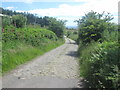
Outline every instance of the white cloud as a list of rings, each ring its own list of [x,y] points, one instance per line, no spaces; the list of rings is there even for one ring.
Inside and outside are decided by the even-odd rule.
[[[16,10],[16,12],[22,12],[23,13],[28,11]]]
[[[92,0],[74,0],[75,2],[88,2]],[[93,0],[92,1],[93,1]]]
[[[32,2],[75,2],[75,0],[2,0],[2,2],[22,2],[29,3],[29,1]]]
[[[65,19],[70,21],[68,22],[73,21],[77,18],[75,17],[80,17],[84,15],[86,13],[92,10],[98,12],[98,13],[102,13],[104,11],[108,12],[114,15],[114,14],[118,12],[118,1],[116,0],[75,0],[73,1],[80,2],[84,2],[82,1],[86,2],[85,4],[81,4],[76,6],[72,6],[67,4],[62,4],[58,6],[60,7],[56,8],[52,8],[42,9],[29,10],[28,12],[32,13],[36,14],[35,13],[41,16],[53,16],[55,17],[60,16],[60,19],[62,16],[62,19]],[[69,17],[71,18],[66,18]]]
[[[91,11],[91,10],[95,11],[99,13],[102,13],[104,11],[111,13],[116,18],[112,21],[117,22],[117,18],[116,13],[118,13],[118,0],[72,0],[75,2],[86,2],[83,4],[79,3],[81,4],[79,6],[78,4],[73,6],[73,5],[66,4],[62,4],[57,7],[59,8],[54,8],[38,9],[40,8],[36,9],[27,11],[30,13],[37,14],[39,16],[47,16],[58,17],[59,19],[68,20],[68,21],[67,25],[71,25],[75,23],[72,22],[77,19],[78,19],[78,17],[84,16],[84,14]],[[27,0],[28,3],[36,1],[34,0]],[[23,11],[18,11],[21,12]]]
[[[7,7],[5,8],[11,10],[15,8],[16,7]]]
[[[79,19],[79,17],[70,17],[72,16],[68,17],[66,17],[62,16],[64,17],[57,17],[57,19],[64,20],[68,20],[68,23],[66,23],[66,26],[77,26],[77,23],[74,23],[74,21]]]
[[[30,4],[36,0],[24,0],[25,3],[29,3]]]
[[[61,6],[60,4],[58,8],[54,8],[42,9],[37,9],[28,11],[28,12],[33,13],[35,13],[42,16],[47,16],[45,15],[50,16],[80,16],[79,7],[77,6],[71,6],[66,4],[62,4]]]
[[[66,4],[59,5],[59,7],[57,8],[40,9],[31,10],[28,12],[32,13],[36,13],[42,16],[48,15],[49,16],[78,16],[85,15],[83,14],[92,10],[100,13],[104,11],[108,12],[113,13],[117,12],[118,5],[116,4],[118,4],[117,0],[116,1],[114,0],[84,0],[89,2],[85,2],[87,3],[81,5],[73,6]],[[80,1],[82,0],[78,0]]]

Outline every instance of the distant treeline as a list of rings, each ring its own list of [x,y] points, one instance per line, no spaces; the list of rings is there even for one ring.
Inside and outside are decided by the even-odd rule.
[[[26,12],[22,13],[24,12],[18,12],[14,11],[1,8],[2,10],[2,14],[9,15],[9,16],[18,15],[25,15],[23,16],[27,17],[27,24],[39,24],[42,26],[40,27],[48,26],[50,22],[49,23],[49,18],[52,18],[47,16],[41,17],[39,17],[34,14],[33,14]]]
[[[24,12],[25,13],[13,11],[11,10],[7,10],[2,8],[2,14],[4,15],[2,19],[2,27],[5,28],[7,26],[13,25],[14,26],[17,28],[22,28],[27,26],[28,25],[37,25],[41,27],[45,27],[50,30],[54,32],[57,36],[57,37],[61,37],[59,38],[63,37],[63,35],[65,27],[65,22],[67,21],[59,20],[55,19],[57,18],[45,16],[43,17],[39,17],[33,14],[28,13]]]

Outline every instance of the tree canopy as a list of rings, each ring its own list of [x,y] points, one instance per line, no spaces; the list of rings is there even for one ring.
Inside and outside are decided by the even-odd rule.
[[[12,18],[12,23],[18,28],[20,27],[24,27],[26,25],[27,19],[25,16],[21,15],[13,15]]]
[[[8,25],[12,24],[18,28],[24,27],[26,25],[39,25],[41,27],[46,27],[50,30],[54,32],[58,37],[63,37],[65,26],[65,22],[67,22],[62,20],[58,20],[55,18],[46,16],[42,17],[38,17],[38,16],[33,14],[27,13],[23,12],[25,13],[21,13],[9,10],[3,9],[3,12],[1,12],[5,15],[7,15],[7,17],[3,17],[3,25]],[[11,20],[10,18],[11,16]]]
[[[80,38],[79,42],[81,39],[81,42],[85,43],[89,43],[93,40],[96,41],[100,40],[102,36],[102,32],[105,30],[108,30],[109,26],[112,25],[110,22],[113,18],[112,17],[109,13],[107,14],[106,15],[104,11],[102,14],[100,14],[96,12],[92,11],[90,12],[86,14],[84,14],[86,15],[82,17],[82,19],[77,20],[78,25],[79,29],[79,40]]]

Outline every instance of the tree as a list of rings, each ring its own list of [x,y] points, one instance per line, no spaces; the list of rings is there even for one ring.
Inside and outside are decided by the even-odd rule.
[[[109,27],[110,22],[113,18],[112,17],[109,13],[105,15],[104,11],[102,14],[100,14],[96,12],[92,11],[86,14],[86,15],[82,17],[82,19],[77,20],[77,21],[79,28],[79,42],[81,39],[81,42],[87,44],[85,43],[89,43],[93,40],[96,41],[100,41],[102,37],[102,33],[103,31],[108,29]]]
[[[25,16],[21,15],[13,15],[12,17],[14,26],[18,27],[16,28],[25,27],[27,20],[27,18]]]
[[[11,25],[12,19],[10,16],[3,16],[2,19],[2,24],[3,28],[7,26],[7,25]]]
[[[42,21],[44,22],[42,22],[44,26],[49,26],[50,24],[50,17],[46,16],[42,18],[44,19]]]
[[[65,22],[60,20],[56,20],[55,18],[49,18],[50,21],[49,30],[52,30],[58,37],[62,38],[64,34],[65,24]]]

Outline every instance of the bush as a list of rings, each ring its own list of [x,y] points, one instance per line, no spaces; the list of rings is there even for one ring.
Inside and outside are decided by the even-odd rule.
[[[15,27],[20,28],[25,27],[26,26],[27,18],[25,16],[21,15],[13,15],[12,18],[12,22]]]
[[[116,88],[120,87],[120,66],[120,62],[118,54],[120,53],[119,49],[118,36],[119,32],[116,24],[110,22],[113,18],[111,17],[109,13],[107,15],[101,14],[91,11],[80,19],[78,22],[79,28],[79,35],[78,40],[79,46],[80,46],[78,51],[80,56],[80,72],[81,76],[85,77],[88,81],[89,87],[96,88]]]
[[[2,72],[4,73],[15,68],[19,65],[24,63],[32,59],[37,56],[41,55],[50,50],[57,47],[58,46],[64,43],[64,40],[62,39],[58,39],[58,38],[55,33],[49,30],[44,28],[32,27],[21,28],[17,28],[13,26],[7,26],[4,30],[4,32],[2,34]]]
[[[2,18],[2,27],[6,27],[7,25],[11,25],[12,21],[12,18],[9,16],[5,16],[3,17]]]
[[[58,39],[54,32],[51,31],[46,29],[40,28],[34,28],[30,27],[24,28],[16,28],[13,26],[7,26],[4,30],[3,35],[2,33],[3,37],[2,35],[3,42],[7,42],[15,40],[22,41],[23,41],[30,44],[34,46],[37,46],[41,44],[42,41],[42,43],[45,42],[45,38],[47,38],[55,41],[56,40]]]
[[[58,22],[55,18],[51,18],[50,20],[50,24],[48,29],[54,32],[57,36],[57,37],[62,38],[63,38],[65,26],[63,21],[59,21],[58,19]]]
[[[97,13],[97,12],[92,11],[86,14],[86,15],[81,18],[83,19],[80,19],[76,22],[78,22],[79,30],[79,40],[80,42],[85,44],[90,43],[94,40],[95,41],[101,41],[102,43],[101,37],[102,39],[102,34],[104,30],[108,30],[110,31],[114,29],[111,27],[110,26],[112,25],[109,21],[113,19],[109,14],[105,15],[104,13],[102,14]]]
[[[120,84],[120,71],[119,73],[120,67],[120,63],[118,54],[120,53],[119,50],[119,44],[116,42],[105,42],[101,43],[94,43],[85,47],[86,46],[81,47],[79,51],[81,59],[80,57],[81,75],[82,76],[83,76],[90,82],[89,85],[90,87],[95,88],[118,88],[120,86],[119,82]],[[83,51],[80,51],[81,50]]]
[[[73,32],[69,31],[68,30],[67,37],[75,41],[77,41],[78,35],[76,31]],[[70,33],[69,34],[69,32],[70,32]]]

